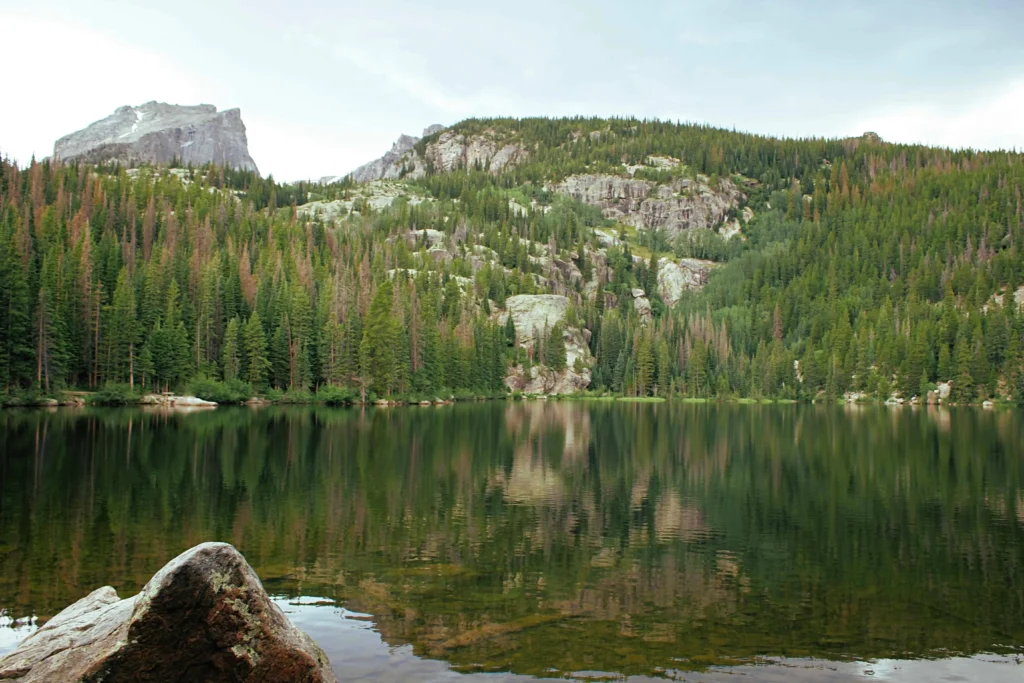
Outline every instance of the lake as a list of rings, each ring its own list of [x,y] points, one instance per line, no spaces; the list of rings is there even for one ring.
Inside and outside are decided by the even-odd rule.
[[[1018,412],[952,409],[540,401],[378,409],[310,407],[227,408],[191,413],[114,409],[0,410],[0,652],[9,650],[37,625],[102,584],[131,596],[170,558],[202,541],[223,540],[238,547],[294,622],[312,635],[329,655],[340,680],[525,680],[531,677],[666,678],[689,681],[763,681],[942,680],[1017,681],[1024,677],[1024,422]]]

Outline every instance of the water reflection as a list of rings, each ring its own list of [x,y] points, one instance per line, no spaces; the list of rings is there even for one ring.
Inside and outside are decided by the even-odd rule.
[[[761,662],[767,657],[841,661],[998,653],[1014,656],[1024,644],[1024,433],[1013,413],[964,410],[556,403],[493,403],[414,410],[361,411],[320,408],[219,409],[192,415],[119,410],[0,413],[0,611],[9,618],[47,617],[96,586],[110,583],[124,595],[136,591],[168,558],[203,540],[228,540],[240,548],[272,591],[284,595],[316,595],[374,616],[374,628],[389,646],[445,661],[442,671],[508,671],[536,675],[588,671],[641,675]],[[317,636],[328,652],[352,634],[336,624]]]

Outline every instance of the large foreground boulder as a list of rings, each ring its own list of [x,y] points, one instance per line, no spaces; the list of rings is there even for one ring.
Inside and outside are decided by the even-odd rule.
[[[269,598],[253,570],[233,546],[223,543],[204,543],[178,556],[157,573],[137,596],[120,600],[111,586],[100,588],[61,612],[25,640],[16,650],[0,660],[0,679],[28,683],[51,681],[92,683],[167,682],[335,683],[327,657],[309,636],[296,628]]]

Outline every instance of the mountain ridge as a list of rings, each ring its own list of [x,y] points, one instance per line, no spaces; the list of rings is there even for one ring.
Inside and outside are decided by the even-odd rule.
[[[211,163],[242,170],[259,172],[249,153],[245,126],[238,108],[218,111],[215,105],[205,104],[187,106],[162,103],[154,100],[137,106],[124,105],[116,109],[111,115],[90,124],[84,128],[59,138],[54,145],[53,157],[67,161],[86,161],[93,164],[114,161],[130,164],[143,163],[167,164],[176,160],[183,164],[201,165]]]

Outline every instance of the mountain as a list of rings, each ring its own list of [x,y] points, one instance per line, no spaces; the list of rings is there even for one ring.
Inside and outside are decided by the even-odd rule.
[[[258,171],[248,151],[246,132],[239,108],[218,112],[214,105],[179,106],[152,101],[136,107],[123,106],[107,117],[57,140],[54,146],[54,157],[68,161],[105,162],[114,160],[126,164],[143,163],[167,164],[175,160],[183,164],[201,165],[211,163],[246,171]]]
[[[286,184],[215,166],[187,169],[144,168],[113,174],[106,168],[45,162],[26,168],[0,166],[0,385],[12,392],[123,383],[192,389],[205,396],[320,390],[337,401],[359,397],[431,400],[439,397],[594,391],[634,396],[974,402],[1001,399],[1024,402],[1024,155],[895,144],[871,135],[839,139],[782,139],[705,126],[625,118],[471,119],[398,145],[361,181]],[[221,395],[211,379],[236,388]]]
[[[434,124],[424,129],[421,137],[417,137],[403,134],[396,140],[391,149],[381,157],[363,165],[346,175],[340,176],[326,176],[320,179],[320,183],[327,184],[338,182],[350,177],[354,182],[367,182],[384,179],[398,179],[402,174],[402,161],[406,154],[412,150],[421,139],[434,134],[445,128],[439,124]]]

